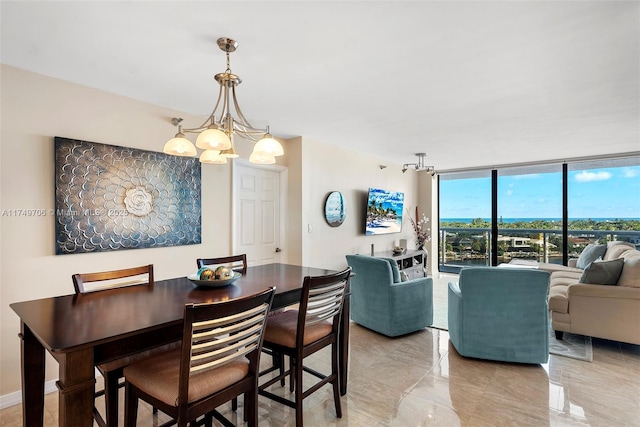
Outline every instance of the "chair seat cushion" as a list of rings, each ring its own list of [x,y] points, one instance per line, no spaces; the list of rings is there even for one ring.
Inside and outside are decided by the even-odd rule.
[[[177,406],[181,349],[177,349],[133,364],[123,369],[126,380],[150,395],[170,405]],[[245,359],[239,359],[217,368],[191,375],[189,382],[188,402],[191,403],[217,392],[245,378],[249,372],[249,361]]]
[[[264,340],[265,342],[269,342],[291,348],[295,348],[296,344],[296,339],[298,315],[298,310],[287,310],[268,317]],[[332,323],[325,321],[305,326],[304,346],[309,344],[331,334],[332,330]]]
[[[97,366],[100,372],[103,373],[110,372],[127,366],[138,361],[143,360],[155,355],[164,353],[181,347],[181,341],[176,341],[171,343],[150,349],[108,362],[101,364]]]

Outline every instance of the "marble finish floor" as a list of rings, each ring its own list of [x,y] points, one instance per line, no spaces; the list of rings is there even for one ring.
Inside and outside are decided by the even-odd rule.
[[[348,393],[342,398],[343,418],[336,418],[330,389],[327,385],[305,400],[305,426],[361,426],[366,427],[399,426],[559,426],[640,426],[640,347],[597,339],[593,340],[594,359],[592,363],[551,355],[548,364],[531,366],[461,358],[451,345],[446,331],[428,328],[413,334],[391,340],[352,323],[350,344],[351,348]],[[259,403],[259,425],[264,426],[295,426],[293,410],[260,396]],[[21,426],[21,404],[0,411],[0,426]],[[57,426],[57,393],[46,395],[45,426]],[[143,403],[139,410],[139,426],[156,426],[167,419],[164,415],[153,416],[149,407]],[[323,350],[322,354],[314,355],[308,364],[318,369],[327,368],[329,354]],[[244,425],[230,409],[230,404],[220,408],[236,425]]]
[[[457,282],[459,278],[458,274],[446,273],[437,273],[430,276],[433,281],[433,328],[448,330],[448,282]]]

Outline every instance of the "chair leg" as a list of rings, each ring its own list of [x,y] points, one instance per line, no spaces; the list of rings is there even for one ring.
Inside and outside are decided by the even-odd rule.
[[[294,377],[292,383],[295,382],[294,392],[295,400],[296,423],[296,427],[303,427],[303,382],[302,384],[303,366],[302,361],[298,361],[298,360],[290,357],[291,371],[293,371],[295,366],[295,372]]]
[[[256,427],[258,424],[258,406],[257,389],[255,390],[244,394],[245,410],[245,419],[249,427]]]
[[[270,352],[273,366],[278,368],[279,369],[279,373],[280,375],[284,373],[285,369],[284,362],[284,354],[271,350]],[[285,386],[285,381],[284,377],[280,380],[281,386]]]
[[[119,374],[116,372],[105,372],[103,375],[105,384],[104,388],[106,419],[107,426],[112,427],[116,427],[118,424],[118,401],[119,379]]]
[[[234,397],[232,400],[232,411],[234,411],[234,413],[237,409],[238,404],[237,397]]]
[[[334,400],[337,418],[342,418],[342,414],[341,405],[339,384],[340,382],[338,354],[338,350],[337,343],[332,343],[332,374],[334,378],[332,382]]]
[[[244,402],[245,402],[243,410],[243,420],[246,422],[249,418],[249,407],[250,403],[249,400],[250,398],[249,393],[245,393],[244,396]]]
[[[137,423],[138,399],[131,391],[129,384],[125,384],[125,427],[136,427]]]
[[[554,330],[556,339],[561,340],[563,339],[563,331],[555,331]]]

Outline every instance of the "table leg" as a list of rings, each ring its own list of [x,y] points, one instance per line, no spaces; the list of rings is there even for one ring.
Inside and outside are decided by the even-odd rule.
[[[339,349],[340,385],[340,392],[343,396],[347,394],[348,372],[349,348],[350,315],[350,298],[348,294],[346,294],[341,315],[341,327],[339,339]]]
[[[54,355],[59,363],[59,380],[56,384],[59,390],[59,425],[67,427],[93,427],[93,415],[95,380],[93,360],[93,348],[87,348],[76,351]]]
[[[42,426],[44,421],[44,393],[45,371],[45,352],[44,348],[34,335],[27,325],[21,322],[21,331],[19,335],[21,339],[22,388],[23,410],[23,425],[26,427]]]

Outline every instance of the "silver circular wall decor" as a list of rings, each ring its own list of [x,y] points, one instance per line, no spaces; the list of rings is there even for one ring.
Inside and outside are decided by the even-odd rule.
[[[328,224],[332,227],[337,227],[341,225],[344,221],[346,217],[346,207],[344,199],[342,194],[338,191],[334,191],[329,194],[326,199],[324,208],[325,218]]]

